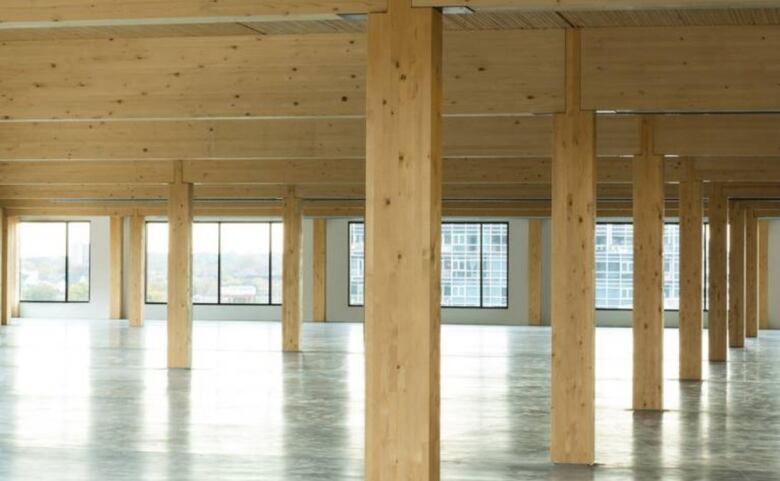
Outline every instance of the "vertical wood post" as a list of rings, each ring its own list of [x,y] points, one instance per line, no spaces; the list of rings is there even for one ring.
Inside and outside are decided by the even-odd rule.
[[[728,272],[729,302],[728,324],[729,328],[729,346],[733,348],[744,347],[745,333],[745,216],[745,209],[737,201],[732,201],[729,207],[729,268]]]
[[[327,314],[326,279],[327,275],[327,219],[315,219],[313,223],[313,320],[316,322],[325,322]]]
[[[685,175],[679,187],[680,243],[680,295],[679,318],[679,376],[681,380],[701,380],[702,348],[702,312],[703,308],[702,289],[703,280],[702,273],[703,254],[702,250],[703,228],[702,182],[696,177],[694,159],[685,159],[683,163]]]
[[[389,0],[387,13],[369,14],[368,33],[367,116],[365,311],[366,402],[366,481],[393,480],[438,481],[440,476],[439,416],[440,408],[440,256],[442,160],[441,110],[442,106],[442,18],[439,10],[430,8],[412,8],[408,0]]]
[[[283,214],[284,236],[283,243],[284,247],[283,254],[282,329],[283,352],[300,352],[301,321],[302,315],[302,245],[303,239],[301,202],[297,195],[294,187],[289,187],[284,202]]]
[[[747,207],[745,213],[745,306],[744,310],[745,314],[745,335],[749,338],[754,338],[758,336],[759,322],[759,301],[758,282],[759,274],[758,270],[759,256],[759,241],[758,222],[753,208]]]
[[[710,231],[709,248],[709,298],[708,331],[709,361],[720,362],[726,361],[727,357],[728,335],[727,274],[728,259],[727,254],[727,243],[728,203],[722,184],[713,184],[708,206],[708,211]]]
[[[168,223],[169,227],[167,328],[168,334],[168,368],[190,368],[192,353],[192,261],[193,184],[183,182],[183,168],[181,160],[175,163],[175,181],[169,186]]]
[[[538,219],[530,219],[528,225],[528,321],[529,325],[536,326],[541,325],[542,274],[542,221]]]
[[[595,455],[594,423],[595,361],[595,255],[596,147],[595,111],[581,111],[581,76],[580,31],[573,29],[566,31],[566,88],[567,110],[554,116],[554,139],[552,169],[552,284],[551,296],[552,351],[551,424],[551,461],[558,463],[593,464]]]
[[[110,306],[109,319],[120,319],[122,315],[122,294],[123,232],[123,226],[124,220],[122,216],[111,216],[110,221],[109,263],[110,267],[109,292],[110,300]]]
[[[6,253],[7,256],[6,261],[7,269],[5,281],[7,286],[7,296],[8,318],[15,318],[19,317],[19,274],[20,276],[19,267],[19,217],[15,216],[8,216],[7,234]]]
[[[653,153],[653,127],[651,118],[645,116],[642,120],[642,154],[633,160],[633,215],[634,219],[633,324],[634,346],[633,381],[633,406],[635,410],[663,410],[663,333],[664,329],[663,262],[664,198],[664,157]]]
[[[8,254],[9,250],[9,228],[8,215],[5,209],[0,208],[0,228],[2,231],[0,234],[0,319],[0,325],[8,325],[10,317],[10,310],[8,278],[9,264]]]
[[[144,294],[145,247],[145,218],[137,213],[130,217],[129,222],[128,270],[127,309],[130,326],[135,327],[142,327],[144,323],[143,308],[145,303]]]
[[[759,237],[759,258],[758,262],[759,280],[758,294],[759,298],[759,325],[760,329],[769,329],[769,303],[768,296],[769,292],[768,287],[768,277],[769,223],[765,220],[758,221]]]

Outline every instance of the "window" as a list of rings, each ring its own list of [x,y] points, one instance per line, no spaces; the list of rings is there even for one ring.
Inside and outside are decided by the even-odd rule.
[[[193,304],[265,305],[279,305],[282,299],[282,269],[283,227],[282,223],[257,222],[197,222],[193,226]],[[147,227],[146,264],[146,303],[167,303],[167,277],[168,225],[164,222],[148,222]]]
[[[603,223],[596,226],[596,309],[633,309],[633,225],[626,223]],[[664,228],[663,249],[663,274],[664,306],[665,310],[678,310],[680,294],[680,239],[679,224],[666,224]],[[707,305],[707,291],[708,269],[707,260],[709,227],[705,225],[703,236],[703,292],[705,309]]]
[[[90,301],[90,222],[21,222],[20,227],[20,301],[25,302],[64,302],[85,303]]]
[[[442,223],[441,266],[441,302],[443,307],[504,308],[508,307],[508,223]],[[364,224],[352,221],[349,225],[349,306],[361,306],[364,301]]]

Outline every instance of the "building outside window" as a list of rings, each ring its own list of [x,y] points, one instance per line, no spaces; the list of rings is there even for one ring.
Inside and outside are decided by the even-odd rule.
[[[195,222],[193,226],[193,304],[255,305],[280,305],[282,300],[282,272],[283,224],[278,222]],[[167,303],[167,293],[168,224],[164,222],[148,222],[146,228],[146,303]]]
[[[20,287],[20,302],[56,302],[85,303],[90,301],[90,221],[74,221],[72,222],[21,222],[19,227]]]
[[[441,266],[441,307],[504,308],[508,307],[508,223],[475,223],[442,223]],[[356,306],[364,305],[364,224],[359,222],[350,222],[349,227],[349,305]]]

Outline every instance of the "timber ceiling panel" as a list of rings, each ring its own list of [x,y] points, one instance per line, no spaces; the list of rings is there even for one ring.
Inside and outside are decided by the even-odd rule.
[[[674,9],[670,10],[603,11],[579,11],[561,12],[562,16],[573,26],[587,28],[612,27],[673,26],[719,26],[776,25],[780,24],[780,9],[700,9],[684,10]]]
[[[326,35],[295,35],[98,40],[77,40],[66,42],[0,42],[0,64],[4,66],[0,82],[0,114],[9,119],[130,118],[173,118],[250,116],[363,115],[365,107],[366,40],[364,34],[334,34]],[[444,112],[451,114],[549,112],[563,109],[563,30],[472,32],[447,32],[444,45]]]

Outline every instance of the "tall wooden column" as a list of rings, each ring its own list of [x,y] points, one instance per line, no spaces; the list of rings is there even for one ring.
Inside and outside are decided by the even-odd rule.
[[[745,335],[749,338],[754,338],[758,336],[759,322],[758,264],[759,258],[759,241],[758,222],[753,208],[747,207],[745,211],[745,304],[744,308],[745,318]]]
[[[595,363],[595,264],[596,146],[595,111],[581,111],[581,78],[580,31],[572,29],[566,31],[566,85],[567,111],[554,116],[554,137],[552,171],[552,266],[551,311],[552,334],[551,449],[552,461],[557,463],[592,464],[595,458],[594,421]]]
[[[728,264],[727,249],[728,202],[722,184],[713,184],[708,206],[708,211],[710,231],[709,248],[709,297],[708,329],[709,361],[722,362],[727,360],[728,332],[727,323],[728,317],[727,294],[727,268]]]
[[[300,351],[301,321],[302,315],[302,244],[303,240],[302,225],[302,213],[301,202],[296,194],[295,187],[290,187],[284,200],[283,217],[284,231],[282,312],[283,352],[295,352]]]
[[[327,269],[327,219],[315,219],[313,222],[313,320],[316,322],[325,322],[327,314],[326,279]]]
[[[685,175],[679,187],[680,243],[680,295],[679,318],[679,376],[681,380],[701,380],[702,348],[702,312],[703,308],[702,289],[703,280],[702,273],[703,254],[702,250],[703,226],[702,183],[696,176],[694,159],[685,159],[683,163]]]
[[[642,120],[642,139],[643,153],[633,160],[633,216],[634,220],[633,323],[634,346],[633,381],[633,406],[635,410],[661,410],[663,406],[663,332],[664,328],[663,263],[664,195],[664,157],[653,153],[653,128],[651,119],[645,116]]]
[[[759,238],[759,250],[758,259],[759,284],[758,291],[759,301],[759,329],[768,329],[769,325],[768,274],[768,260],[769,224],[767,220],[758,220]]]
[[[733,200],[729,207],[729,268],[728,272],[729,302],[728,324],[729,328],[729,346],[733,348],[744,347],[745,333],[745,224],[745,208]]]
[[[365,477],[366,481],[397,480],[437,481],[439,477],[440,349],[440,255],[442,160],[441,110],[442,106],[442,19],[440,11],[430,8],[411,8],[409,0],[389,0],[387,13],[369,15],[368,32],[367,115],[365,312],[366,402],[366,460]]]
[[[18,317],[18,246],[17,239],[18,217],[8,215],[7,211],[0,209],[0,228],[2,232],[0,242],[0,263],[2,267],[0,271],[0,325],[7,325],[12,317]]]
[[[168,206],[169,241],[168,262],[168,304],[167,308],[168,354],[168,368],[191,368],[192,346],[192,261],[193,184],[183,182],[183,170],[181,162],[176,162],[174,183],[170,184]]]
[[[542,274],[542,221],[538,219],[530,219],[528,225],[528,321],[529,325],[537,326],[541,325]]]
[[[110,308],[109,319],[120,319],[122,314],[122,287],[123,239],[123,225],[124,221],[122,216],[111,216],[110,221],[109,263],[110,267],[109,292],[110,296]]]
[[[137,213],[129,218],[128,255],[128,265],[127,312],[130,326],[135,327],[140,327],[144,325],[143,309],[145,301],[144,297],[145,241],[144,243],[145,229],[145,218]]]

